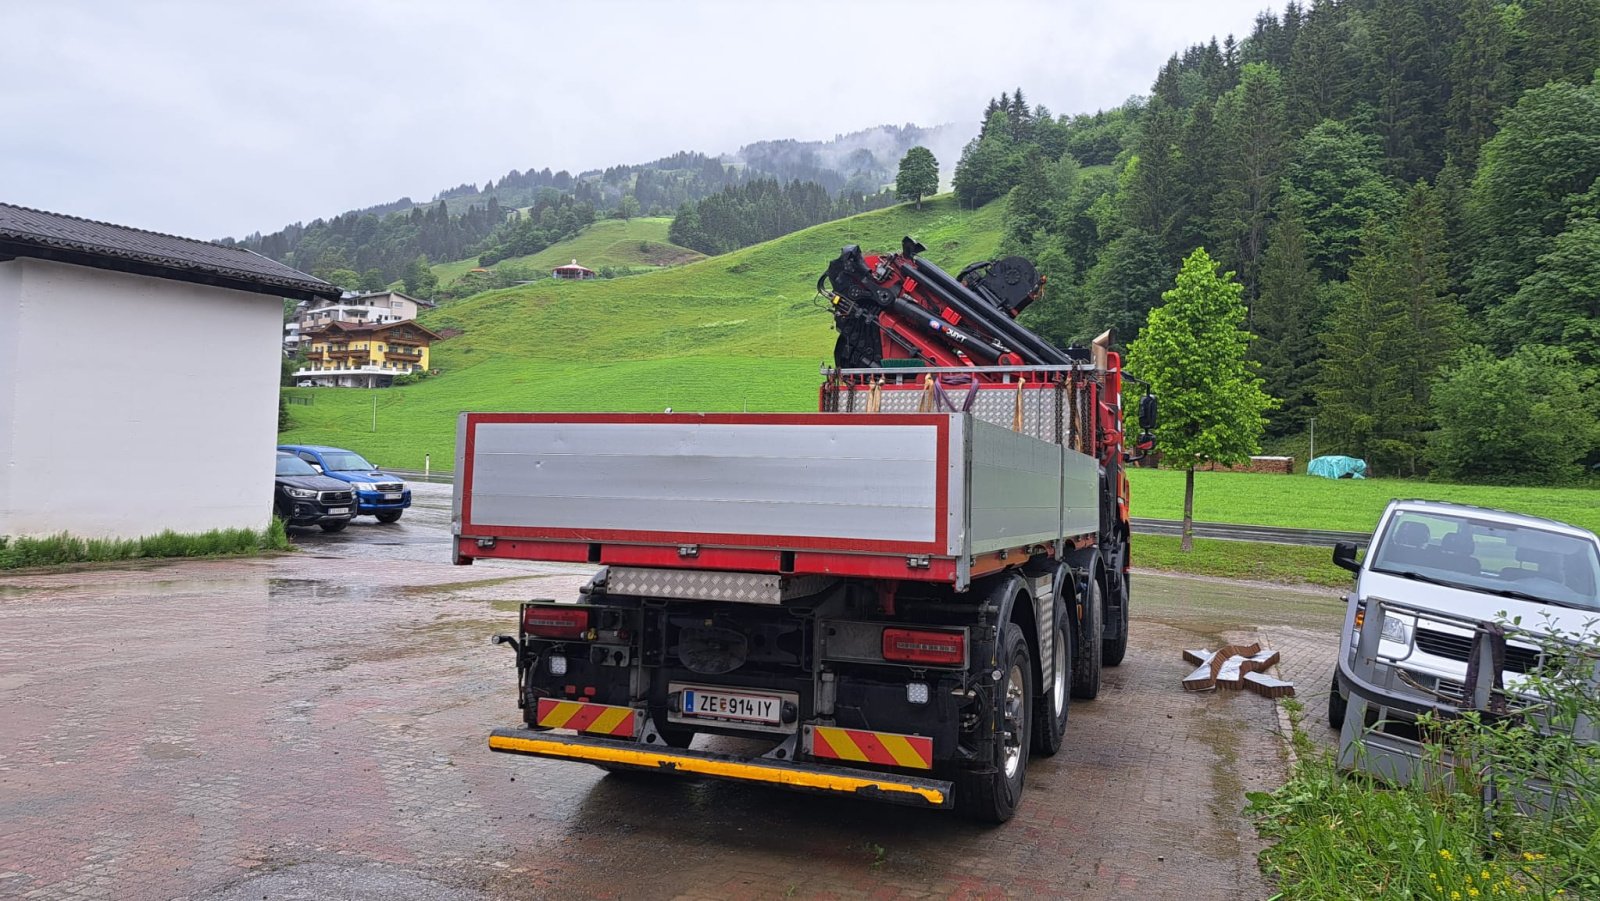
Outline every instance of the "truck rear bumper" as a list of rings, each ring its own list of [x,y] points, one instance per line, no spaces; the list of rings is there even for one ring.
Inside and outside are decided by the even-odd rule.
[[[902,805],[941,809],[952,807],[952,784],[947,781],[821,765],[763,759],[751,760],[701,751],[646,747],[634,742],[520,729],[499,729],[490,734],[489,747],[492,751],[600,764],[608,766],[767,784],[792,790],[851,795]]]

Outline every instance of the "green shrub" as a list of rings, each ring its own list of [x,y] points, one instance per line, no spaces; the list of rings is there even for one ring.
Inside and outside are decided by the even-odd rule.
[[[236,556],[292,549],[282,522],[275,517],[265,530],[224,529],[198,533],[178,533],[168,530],[154,535],[131,539],[86,539],[64,533],[43,537],[0,537],[0,570],[145,558]]]
[[[1281,897],[1300,899],[1430,899],[1474,901],[1505,897],[1600,898],[1600,746],[1574,739],[1571,729],[1585,717],[1600,722],[1600,700],[1586,688],[1597,662],[1592,654],[1573,655],[1570,645],[1548,641],[1546,675],[1531,674],[1519,714],[1496,721],[1472,713],[1449,721],[1423,721],[1420,732],[1431,737],[1424,750],[1433,767],[1441,767],[1447,748],[1456,764],[1449,771],[1454,780],[1420,780],[1405,786],[1385,785],[1367,774],[1339,772],[1332,751],[1314,746],[1299,725],[1300,705],[1289,700],[1297,762],[1288,783],[1273,793],[1250,793],[1250,809],[1263,836],[1276,842],[1260,854],[1262,869],[1278,879]],[[1522,787],[1536,784],[1560,786],[1559,800],[1531,806]],[[1547,719],[1550,728],[1540,730],[1528,721],[1534,714]]]

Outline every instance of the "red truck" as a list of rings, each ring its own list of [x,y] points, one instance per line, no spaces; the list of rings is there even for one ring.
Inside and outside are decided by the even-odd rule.
[[[492,731],[493,751],[584,762],[608,769],[692,774],[937,808],[958,807],[976,818],[1003,822],[1016,812],[1030,755],[1050,756],[1063,745],[1070,699],[1097,696],[1102,666],[1120,664],[1127,649],[1130,559],[1120,359],[1105,334],[1089,348],[1057,349],[1013,320],[1044,286],[1031,264],[1016,257],[978,264],[953,277],[919,255],[924,249],[908,238],[899,253],[867,254],[848,246],[819,282],[840,331],[833,366],[824,370],[817,414],[625,414],[463,413],[458,433],[454,521],[456,562],[488,558],[589,563],[600,568],[576,599],[524,603],[515,635],[495,636],[516,651],[517,703],[527,727]],[[760,739],[752,753],[729,753],[691,744],[697,735]],[[1141,448],[1154,424],[1154,397],[1140,401]]]

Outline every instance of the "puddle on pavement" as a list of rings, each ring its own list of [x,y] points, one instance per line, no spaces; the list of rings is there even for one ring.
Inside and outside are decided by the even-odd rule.
[[[368,600],[381,596],[392,595],[394,589],[362,583],[343,582],[315,579],[272,578],[267,580],[269,602],[293,602],[310,601],[314,603],[324,603]]]
[[[143,747],[143,752],[146,757],[157,760],[175,760],[201,757],[201,752],[171,742],[146,742]]]

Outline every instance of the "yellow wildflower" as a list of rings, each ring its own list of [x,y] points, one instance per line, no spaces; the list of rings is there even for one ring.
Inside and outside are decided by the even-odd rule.
[[[1451,852],[1447,849],[1440,849],[1439,852],[1440,857],[1447,861],[1453,859]]]
[[[1487,869],[1482,870],[1480,875],[1483,880],[1491,880],[1491,875]]]

